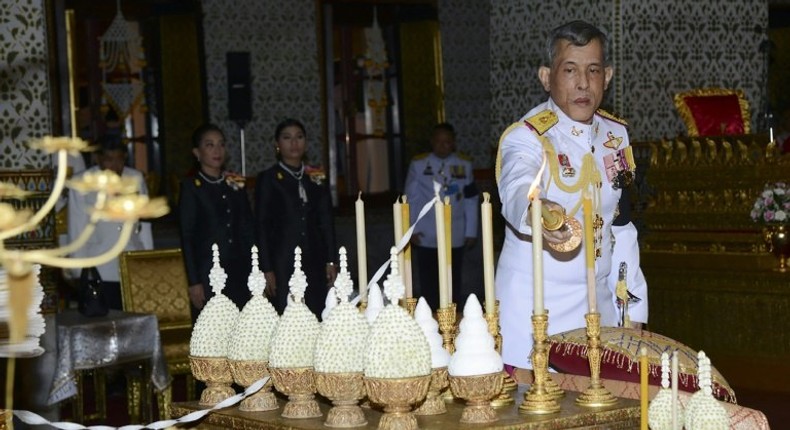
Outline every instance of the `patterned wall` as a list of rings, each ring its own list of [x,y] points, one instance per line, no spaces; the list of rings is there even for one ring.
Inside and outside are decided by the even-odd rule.
[[[0,169],[37,169],[49,167],[49,157],[40,152],[28,149],[26,145],[29,140],[49,134],[51,129],[47,62],[48,58],[45,17],[42,0],[0,0]]]
[[[277,123],[287,117],[297,118],[306,125],[308,137],[308,157],[312,163],[320,163],[323,143],[321,124],[321,77],[318,60],[318,49],[316,33],[316,3],[312,0],[294,0],[286,2],[275,0],[238,0],[230,7],[228,2],[220,0],[203,0],[204,19],[203,23],[207,84],[210,119],[224,129],[230,144],[229,168],[240,172],[239,128],[228,119],[227,90],[226,51],[246,51],[250,53],[252,81],[253,119],[245,128],[247,161],[247,175],[253,175],[275,162],[273,134]]]
[[[490,2],[477,0],[440,0],[438,7],[442,47],[445,104],[446,120],[456,128],[458,149],[471,156],[476,168],[490,167],[493,163],[490,148],[497,143],[492,140],[489,132],[491,109],[489,24]]]
[[[496,139],[506,126],[546,97],[537,80],[536,73],[546,32],[555,26],[580,17],[598,25],[613,36],[616,72],[613,90],[606,103],[617,108],[631,124],[631,139],[661,138],[686,132],[674,108],[671,96],[677,91],[704,86],[722,86],[740,88],[744,90],[754,110],[760,101],[760,84],[763,68],[757,49],[761,34],[753,32],[755,25],[767,25],[767,6],[764,0],[686,2],[681,0],[637,0],[603,1],[562,0],[552,3],[515,0],[492,0],[491,37],[492,134]]]

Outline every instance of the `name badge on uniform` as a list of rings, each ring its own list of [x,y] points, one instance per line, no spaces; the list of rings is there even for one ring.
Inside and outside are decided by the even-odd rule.
[[[558,159],[562,172],[562,177],[575,177],[575,169],[571,166],[569,158],[566,154],[560,153],[558,155]]]
[[[606,155],[603,158],[607,178],[615,190],[629,186],[633,181],[635,166],[632,152],[632,148],[630,146]]]
[[[426,167],[423,172],[423,175],[433,175],[433,171],[431,166],[429,162],[426,166]]]

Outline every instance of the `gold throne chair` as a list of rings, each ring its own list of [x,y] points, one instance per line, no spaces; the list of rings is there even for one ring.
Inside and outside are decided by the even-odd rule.
[[[195,383],[191,373],[189,361],[189,343],[192,326],[190,303],[188,295],[188,283],[180,249],[166,249],[164,250],[136,251],[123,252],[120,257],[121,285],[124,311],[155,314],[158,318],[161,341],[169,372],[173,376],[184,375],[186,379],[186,390],[187,400],[195,399]],[[170,414],[169,408],[172,401],[172,384],[156,396],[161,417],[169,418]]]

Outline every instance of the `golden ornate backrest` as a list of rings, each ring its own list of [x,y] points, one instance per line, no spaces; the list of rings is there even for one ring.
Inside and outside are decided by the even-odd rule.
[[[132,251],[122,253],[120,257],[121,285],[124,310],[132,312],[149,313],[158,315],[160,330],[165,330],[191,327],[191,313],[188,292],[188,285],[181,249],[166,249],[164,250]]]

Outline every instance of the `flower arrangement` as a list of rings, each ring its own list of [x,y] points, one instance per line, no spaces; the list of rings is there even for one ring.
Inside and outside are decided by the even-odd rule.
[[[787,183],[783,182],[778,182],[774,183],[767,183],[761,195],[756,199],[750,215],[754,222],[775,223],[786,224],[790,219],[790,194]]]

